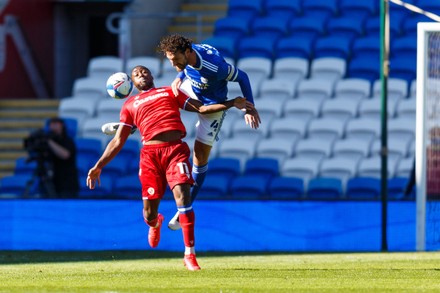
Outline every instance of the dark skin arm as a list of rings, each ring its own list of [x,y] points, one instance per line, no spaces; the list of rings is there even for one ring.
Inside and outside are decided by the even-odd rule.
[[[253,106],[251,103],[246,101],[246,98],[241,97],[237,97],[237,98],[223,102],[223,103],[208,105],[204,105],[199,101],[195,99],[189,99],[185,106],[185,110],[192,112],[197,112],[201,114],[208,114],[212,113],[226,110],[232,107],[236,107],[239,109],[245,109],[247,110],[252,108]]]

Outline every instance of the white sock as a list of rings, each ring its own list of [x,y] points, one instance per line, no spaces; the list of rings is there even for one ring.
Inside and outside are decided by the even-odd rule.
[[[186,247],[185,245],[185,255],[194,254],[195,254],[195,249],[194,245],[193,247]]]

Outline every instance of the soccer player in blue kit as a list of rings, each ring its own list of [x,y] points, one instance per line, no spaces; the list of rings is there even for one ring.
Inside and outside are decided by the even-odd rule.
[[[206,44],[195,44],[189,39],[181,35],[173,34],[162,38],[157,49],[162,52],[171,63],[178,73],[176,78],[171,85],[173,91],[177,96],[179,88],[184,80],[188,78],[196,98],[206,105],[224,102],[228,99],[227,82],[238,82],[242,91],[243,95],[249,102],[254,103],[251,86],[249,80],[248,75],[243,71],[226,62],[216,48]],[[198,115],[199,119],[196,132],[196,139],[194,144],[193,163],[192,174],[196,184],[192,187],[191,196],[193,202],[204,181],[208,167],[208,160],[213,143],[217,140],[223,120],[226,114],[225,112],[218,112],[218,113]],[[261,121],[257,110],[253,107],[252,109],[248,109],[244,115],[245,122],[253,129],[257,129]],[[175,216],[169,222],[168,227],[173,230],[180,230],[179,213],[178,211]]]

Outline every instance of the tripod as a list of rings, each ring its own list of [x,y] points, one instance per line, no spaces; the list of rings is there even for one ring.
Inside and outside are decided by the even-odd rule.
[[[26,184],[25,190],[23,196],[25,198],[29,198],[31,190],[35,183],[38,182],[39,187],[40,191],[44,197],[51,198],[56,198],[56,193],[54,185],[52,181],[52,169],[47,167],[46,164],[51,164],[45,161],[44,156],[38,156],[38,157],[30,160],[36,160],[37,166],[34,171],[31,177]]]

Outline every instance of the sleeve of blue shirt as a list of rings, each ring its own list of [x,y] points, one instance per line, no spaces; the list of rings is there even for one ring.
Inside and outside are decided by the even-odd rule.
[[[225,79],[229,82],[238,82],[239,84],[244,97],[249,101],[254,104],[254,101],[251,87],[249,79],[247,74],[243,71],[230,64],[226,64],[228,65],[227,73],[228,71],[228,73]]]

